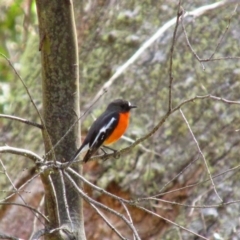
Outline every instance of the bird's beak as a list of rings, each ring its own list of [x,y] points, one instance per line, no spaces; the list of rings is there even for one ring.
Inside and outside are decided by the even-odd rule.
[[[137,106],[135,105],[131,105],[130,108],[137,108]]]

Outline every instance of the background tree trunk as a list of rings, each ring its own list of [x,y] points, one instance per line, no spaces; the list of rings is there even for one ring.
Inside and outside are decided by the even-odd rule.
[[[44,137],[45,150],[47,154],[52,148],[65,134],[76,120],[76,115],[79,116],[79,87],[78,52],[73,10],[73,5],[71,1],[63,0],[55,0],[51,1],[45,0],[36,0],[39,21],[40,37],[40,46],[42,61],[43,116],[47,131]],[[66,227],[70,227],[70,231],[74,230],[74,236],[78,239],[85,239],[81,199],[72,187],[66,181],[66,196],[68,208],[64,202],[64,192],[62,184],[60,184],[60,172],[46,173],[42,176],[46,191],[45,198],[45,207],[46,215],[49,217],[51,228]],[[55,160],[63,162],[69,160],[73,155],[80,143],[80,127],[78,123],[67,135],[57,146],[54,150],[54,155],[52,152],[47,156],[47,160]],[[57,231],[50,236],[46,236],[46,239],[65,239],[62,234],[61,238],[58,231]],[[74,170],[80,171],[80,167],[76,165]],[[76,229],[70,226],[77,223]],[[48,133],[52,143],[48,142]],[[68,209],[70,214],[71,221],[69,221]],[[75,179],[78,185],[80,185],[79,180]],[[52,187],[50,180],[52,180]],[[56,194],[55,198],[54,190]]]

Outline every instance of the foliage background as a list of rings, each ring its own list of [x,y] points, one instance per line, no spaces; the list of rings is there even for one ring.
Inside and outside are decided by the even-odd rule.
[[[148,39],[165,23],[176,16],[178,1],[140,1],[95,1],[89,2],[75,1],[75,13],[79,40],[81,109],[82,113],[89,109],[89,104],[103,84],[108,80],[117,69],[137,51],[144,41]],[[168,191],[207,179],[208,177],[203,161],[179,111],[176,111],[152,137],[143,143],[143,147],[137,147],[130,155],[102,163],[92,162],[85,166],[84,175],[94,183],[114,193],[133,199],[156,195],[171,179],[175,178],[163,190]],[[173,26],[159,39],[123,74],[111,86],[108,91],[94,106],[94,110],[83,121],[82,128],[85,133],[93,120],[91,116],[98,116],[112,99],[120,97],[125,98],[138,105],[138,109],[133,113],[127,136],[135,140],[151,130],[167,110],[168,102],[169,68],[170,50],[173,31]],[[208,99],[195,101],[185,105],[182,109],[209,164],[212,175],[216,175],[239,165],[239,105],[230,105]],[[173,56],[173,107],[182,101],[198,95],[210,94],[231,100],[239,101],[240,83],[240,63],[239,59],[204,62],[204,70],[187,46],[184,34],[180,25],[177,34],[177,39]],[[39,44],[35,5],[34,1],[24,0],[13,1],[9,0],[0,3],[1,16],[0,21],[0,52],[8,56],[26,83],[37,105],[41,111],[41,85]],[[224,207],[218,207],[194,209],[158,202],[145,202],[144,206],[187,228],[213,239],[238,239],[240,235],[239,216],[239,173],[237,168],[214,179],[219,194],[225,202],[237,201]],[[214,57],[240,57],[240,47],[239,6],[233,15],[236,4],[230,4],[192,20],[185,19],[186,29],[192,46],[200,58],[208,58],[214,53],[218,42],[222,39]],[[4,59],[0,57],[0,109],[2,113],[14,115],[38,122],[37,116],[20,82],[13,73]],[[1,129],[0,144],[31,149],[39,154],[44,154],[40,131],[18,123],[1,119],[0,123]],[[134,219],[143,239],[178,239],[196,239],[193,235],[166,224],[132,208]],[[162,198],[170,201],[188,204],[207,205],[220,204],[209,181],[193,187],[166,194]],[[86,205],[85,214],[88,239],[97,239],[104,236],[108,239],[118,239]],[[18,185],[29,172],[23,169],[33,167],[21,157],[1,155],[10,175]],[[187,12],[214,1],[186,1],[181,2]],[[97,194],[90,189],[86,188],[91,196],[120,210],[120,206],[116,206],[115,202]],[[9,191],[9,183],[5,175],[1,174],[1,189]],[[122,140],[113,147],[120,148],[130,145],[128,141]],[[13,219],[2,210],[1,216],[7,215],[8,220],[4,220],[2,227]],[[100,222],[94,235],[92,230],[96,227],[96,221]],[[1,200],[9,193],[1,192]],[[21,223],[18,218],[13,217],[17,225]],[[29,197],[36,196],[33,188]],[[37,205],[39,199],[31,200]]]

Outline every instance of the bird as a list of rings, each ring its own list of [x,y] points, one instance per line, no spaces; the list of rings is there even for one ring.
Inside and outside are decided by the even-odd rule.
[[[70,162],[73,162],[78,156],[84,152],[86,152],[82,162],[86,163],[97,150],[103,145],[109,145],[115,142],[120,139],[125,132],[129,124],[130,112],[131,108],[137,108],[137,106],[132,104],[128,101],[121,99],[117,99],[111,102],[110,102],[106,109],[94,122],[90,128],[85,139],[80,147],[77,151],[74,156]]]

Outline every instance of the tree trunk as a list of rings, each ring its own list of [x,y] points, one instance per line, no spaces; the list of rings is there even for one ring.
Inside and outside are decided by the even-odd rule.
[[[66,133],[79,116],[79,88],[78,55],[76,33],[72,1],[68,0],[36,0],[39,21],[40,41],[40,47],[42,62],[42,81],[43,103],[43,118],[46,128],[43,134],[47,161],[56,160],[61,162],[68,161],[73,155],[80,143],[80,127],[77,123],[54,149],[50,154],[47,154],[52,148]],[[85,239],[84,224],[82,210],[82,201],[80,197],[77,193],[67,181],[61,181],[61,172],[56,170],[42,173],[42,178],[45,189],[45,213],[51,223],[46,223],[48,229],[55,229],[61,227],[68,228],[71,233],[70,235],[76,239]],[[66,231],[56,231],[45,236],[46,239],[69,239],[66,236]],[[82,170],[79,165],[72,167],[78,172]],[[73,177],[76,183],[80,186],[80,182]]]

